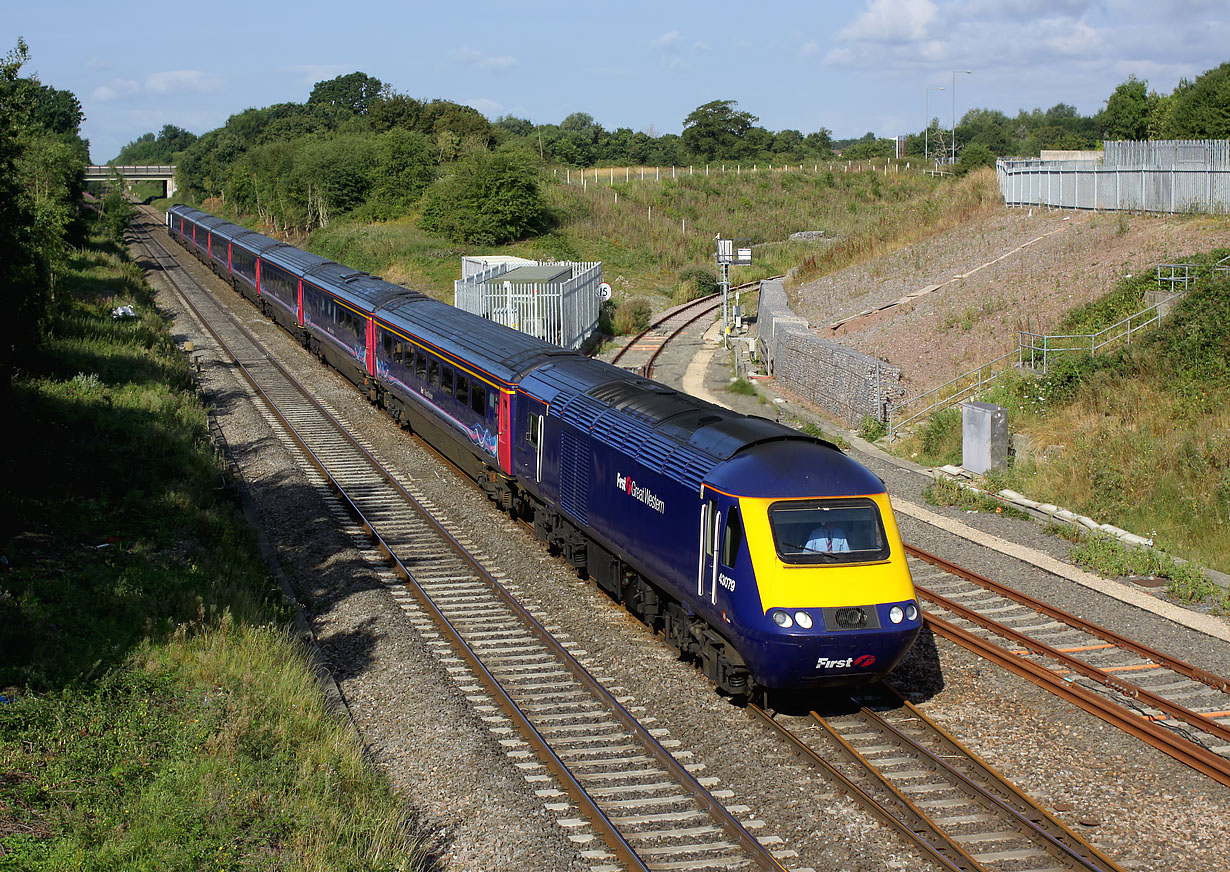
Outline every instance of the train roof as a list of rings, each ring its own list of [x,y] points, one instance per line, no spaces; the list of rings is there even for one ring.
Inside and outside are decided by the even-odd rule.
[[[310,269],[303,277],[304,281],[314,285],[370,313],[376,312],[386,306],[404,298],[424,297],[421,293],[388,282],[378,277],[331,261]]]
[[[250,252],[258,255],[274,247],[286,244],[265,235],[257,231],[244,228],[242,232],[236,234],[231,240],[232,244],[237,245]]]
[[[593,437],[627,452],[647,466],[662,471],[698,488],[720,465],[751,448],[771,442],[793,442],[814,449],[819,445],[840,454],[836,447],[767,419],[742,415],[600,361],[583,358],[552,360],[524,376],[522,390],[550,404],[550,413],[590,433]]]
[[[561,348],[534,337],[420,294],[391,302],[377,315],[394,327],[400,327],[453,356],[468,361],[508,384],[517,384],[526,373],[555,358],[584,358],[578,353]]]
[[[270,247],[263,252],[261,256],[264,261],[274,264],[299,277],[303,277],[307,273],[317,267],[336,263],[328,258],[288,245],[282,247]],[[358,273],[358,270],[348,269],[352,273]]]
[[[755,444],[740,452],[712,470],[706,484],[734,496],[760,498],[802,498],[879,495],[885,492],[885,485],[875,474],[830,444],[817,441],[810,442],[796,439]]]

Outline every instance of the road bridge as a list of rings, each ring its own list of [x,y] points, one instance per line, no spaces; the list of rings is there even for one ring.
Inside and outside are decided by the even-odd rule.
[[[161,181],[165,183],[166,195],[169,199],[176,191],[175,178],[176,165],[130,165],[112,166],[87,166],[85,174],[85,181],[110,181],[117,171],[126,182],[147,181]]]

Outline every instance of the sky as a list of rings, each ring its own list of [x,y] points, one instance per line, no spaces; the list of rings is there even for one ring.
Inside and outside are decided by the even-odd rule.
[[[171,3],[47,0],[7,4],[0,25],[0,52],[9,52],[23,36],[32,56],[22,73],[79,96],[86,118],[82,128],[95,162],[110,161],[128,142],[171,123],[201,135],[247,108],[306,101],[314,83],[359,70],[416,99],[442,98],[472,106],[492,120],[506,114],[556,124],[573,112],[587,112],[606,129],[625,127],[657,134],[682,132],[683,119],[696,107],[713,100],[734,100],[769,130],[828,128],[838,140],[873,133],[884,138],[922,130],[929,115],[946,127],[971,108],[997,109],[1009,115],[1066,102],[1087,116],[1098,111],[1117,85],[1133,74],[1161,94],[1230,59],[1230,2],[1219,0],[772,0],[761,3],[622,0],[617,3],[451,0],[348,3],[301,0],[295,4],[220,1]]]

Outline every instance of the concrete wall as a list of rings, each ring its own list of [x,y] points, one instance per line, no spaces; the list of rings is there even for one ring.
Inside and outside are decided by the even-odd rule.
[[[790,390],[851,426],[859,426],[866,416],[883,422],[888,405],[904,395],[899,368],[821,337],[809,329],[805,321],[790,310],[781,279],[761,282],[757,320],[758,332],[758,353],[769,373]]]

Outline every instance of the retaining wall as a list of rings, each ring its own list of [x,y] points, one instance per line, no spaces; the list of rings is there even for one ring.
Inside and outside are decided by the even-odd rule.
[[[759,357],[765,362],[767,372],[795,393],[853,427],[858,427],[866,416],[884,422],[887,407],[903,395],[900,368],[822,337],[809,330],[806,320],[799,317],[790,310],[781,279],[761,281],[757,319],[759,335],[757,343]]]

